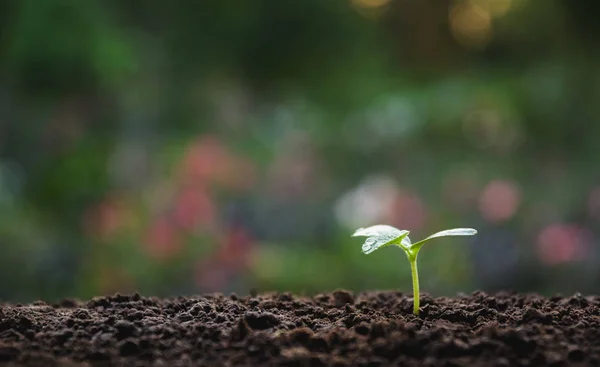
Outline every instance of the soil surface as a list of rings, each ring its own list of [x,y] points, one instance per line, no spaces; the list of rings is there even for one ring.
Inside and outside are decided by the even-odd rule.
[[[479,292],[454,298],[434,298],[423,296],[420,317],[411,315],[412,297],[394,292],[377,292],[354,294],[342,290],[307,298],[287,294],[254,294],[244,297],[215,294],[196,297],[168,299],[146,298],[136,294],[94,298],[88,302],[66,300],[54,305],[38,302],[31,305],[3,305],[0,309],[0,365],[71,366],[196,366],[269,366],[379,366],[390,365],[415,366],[600,366],[600,297],[546,297],[506,293],[492,296]]]

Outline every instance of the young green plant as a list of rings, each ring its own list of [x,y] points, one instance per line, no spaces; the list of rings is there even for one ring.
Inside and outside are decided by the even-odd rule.
[[[477,234],[477,230],[470,228],[458,228],[441,231],[434,234],[418,242],[412,243],[408,236],[410,232],[407,230],[400,230],[394,227],[387,225],[377,225],[366,228],[359,228],[353,235],[353,237],[360,236],[368,237],[362,247],[362,253],[369,254],[376,250],[385,247],[393,245],[400,247],[405,252],[410,264],[413,287],[413,300],[414,304],[413,311],[415,315],[419,314],[420,295],[419,286],[419,281],[417,265],[417,256],[424,243],[434,238],[449,236],[469,236]]]

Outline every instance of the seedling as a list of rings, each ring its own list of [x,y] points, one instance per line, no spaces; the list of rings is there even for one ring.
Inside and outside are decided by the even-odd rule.
[[[368,237],[362,247],[362,253],[369,254],[376,250],[385,247],[393,245],[400,247],[405,252],[411,267],[411,271],[413,287],[413,300],[414,304],[413,311],[415,315],[419,314],[420,295],[419,290],[419,280],[417,266],[417,257],[420,250],[424,243],[434,238],[448,236],[468,236],[477,234],[477,230],[469,228],[458,228],[441,231],[434,234],[418,242],[412,243],[408,236],[411,231],[405,230],[400,230],[394,227],[387,225],[377,225],[366,228],[359,228],[353,235],[353,237],[360,236],[364,236]]]

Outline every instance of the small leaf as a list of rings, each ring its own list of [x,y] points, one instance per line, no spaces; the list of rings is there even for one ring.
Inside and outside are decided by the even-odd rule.
[[[471,236],[477,234],[477,230],[470,228],[454,228],[456,229],[451,229],[438,232],[420,241],[416,242],[411,245],[411,250],[419,252],[418,251],[423,244],[428,241],[434,238],[440,237],[451,236]]]
[[[410,246],[410,239],[407,237],[410,231],[404,230],[400,230],[394,227],[386,225],[377,225],[366,228],[360,228],[352,235],[353,237],[360,236],[364,236],[368,237],[362,247],[362,253],[369,254],[380,248],[393,244],[396,244],[404,246]]]
[[[438,232],[432,235],[431,235],[424,240],[427,240],[432,239],[437,237],[452,236],[469,236],[477,234],[477,230],[470,228],[454,228],[456,229],[451,229]]]

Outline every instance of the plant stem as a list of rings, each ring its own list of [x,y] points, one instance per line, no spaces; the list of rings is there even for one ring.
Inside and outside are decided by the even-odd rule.
[[[407,256],[410,262],[413,288],[413,301],[414,305],[413,309],[413,313],[418,316],[419,314],[420,300],[419,281],[417,265],[417,254]]]

